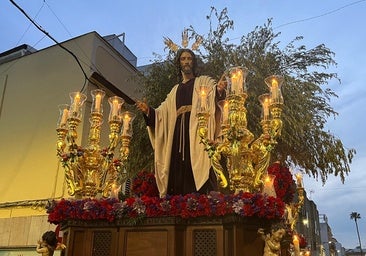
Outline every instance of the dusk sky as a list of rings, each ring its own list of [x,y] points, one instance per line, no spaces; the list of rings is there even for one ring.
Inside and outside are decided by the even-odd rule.
[[[137,57],[138,66],[148,64],[154,59],[154,53],[165,55],[163,38],[168,37],[179,43],[183,29],[192,25],[198,33],[205,35],[209,30],[209,22],[206,18],[212,6],[220,11],[227,6],[229,16],[234,22],[234,30],[225,35],[234,43],[239,43],[240,37],[254,30],[256,26],[263,26],[272,17],[274,31],[282,33],[278,38],[282,45],[287,45],[297,36],[304,36],[301,42],[309,49],[323,43],[335,53],[334,58],[338,65],[330,68],[327,72],[336,72],[341,80],[340,84],[336,81],[331,81],[327,86],[336,92],[339,97],[332,99],[331,105],[339,114],[335,119],[329,120],[326,129],[341,139],[346,148],[355,148],[357,152],[351,165],[351,171],[343,185],[339,177],[330,177],[324,186],[313,178],[305,177],[304,183],[308,195],[317,205],[319,213],[327,215],[334,237],[346,248],[356,248],[358,241],[354,221],[350,219],[350,212],[360,212],[359,227],[362,245],[366,249],[366,205],[364,197],[366,190],[366,143],[363,113],[366,109],[366,85],[362,78],[366,78],[365,60],[366,56],[365,50],[366,32],[364,19],[366,12],[366,0],[324,0],[320,1],[314,0],[303,1],[289,0],[270,1],[266,0],[249,1],[221,0],[152,1],[148,0],[120,1],[72,0],[14,0],[19,6],[59,43],[95,30],[102,36],[125,33],[125,44]],[[38,50],[56,44],[41,32],[8,0],[1,0],[0,5],[0,53],[23,44],[27,44]]]

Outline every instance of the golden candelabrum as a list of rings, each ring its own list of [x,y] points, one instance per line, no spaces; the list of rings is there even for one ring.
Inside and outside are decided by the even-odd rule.
[[[226,72],[227,84],[227,96],[225,101],[221,103],[222,120],[221,127],[222,135],[218,140],[210,141],[207,137],[207,125],[209,114],[206,110],[207,101],[206,97],[201,97],[197,116],[198,120],[198,133],[202,142],[205,146],[211,160],[213,168],[216,173],[221,186],[225,187],[229,185],[230,190],[235,193],[244,192],[260,192],[263,188],[263,180],[270,162],[270,157],[271,151],[276,144],[276,139],[281,135],[282,123],[281,116],[283,104],[283,99],[281,91],[281,86],[283,82],[283,77],[274,75],[266,78],[265,83],[269,88],[269,92],[258,97],[262,107],[262,120],[261,118],[262,134],[255,140],[253,133],[247,129],[247,110],[245,106],[245,102],[247,98],[247,94],[245,82],[248,71],[246,67],[233,67]],[[200,90],[204,91],[205,87]]]
[[[60,110],[60,116],[57,125],[57,155],[65,170],[65,177],[69,195],[79,198],[86,197],[95,197],[99,195],[103,197],[117,197],[119,189],[127,177],[125,165],[129,154],[129,146],[132,135],[132,122],[135,117],[133,113],[126,111],[122,113],[122,106],[124,102],[122,98],[115,96],[109,98],[110,111],[108,120],[110,132],[109,133],[109,144],[106,148],[102,149],[100,145],[101,141],[101,129],[103,121],[103,99],[105,95],[104,91],[98,89],[91,91],[92,99],[92,104],[90,116],[90,128],[86,147],[77,146],[77,129],[82,119],[82,108],[87,96],[79,92],[70,93],[71,103],[70,107],[65,104],[59,106]],[[118,157],[114,158],[119,149]]]
[[[297,187],[296,185],[297,195],[297,202],[290,202],[292,203],[286,205],[286,219],[287,223],[292,231],[295,231],[296,224],[299,216],[299,213],[304,203],[304,189],[303,185],[302,174],[298,173],[294,176],[296,176],[296,181]]]

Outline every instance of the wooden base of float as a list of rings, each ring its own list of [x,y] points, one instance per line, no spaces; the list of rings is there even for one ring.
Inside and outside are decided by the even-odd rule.
[[[236,216],[225,216],[223,217],[184,219],[173,217],[145,218],[134,224],[127,220],[119,220],[112,223],[100,221],[69,221],[61,223],[61,229],[63,232],[63,239],[67,247],[64,255],[95,256],[187,256],[263,256],[264,242],[257,233],[258,228],[270,229],[271,222],[268,219],[249,218],[244,218]]]

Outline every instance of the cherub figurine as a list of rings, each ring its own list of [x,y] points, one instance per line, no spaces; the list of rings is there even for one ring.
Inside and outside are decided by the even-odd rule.
[[[262,238],[265,242],[264,252],[263,256],[279,256],[281,252],[281,241],[286,232],[282,225],[277,224],[277,225],[272,226],[270,233],[265,234],[264,229],[262,228],[258,229],[258,234],[260,234]]]
[[[53,256],[55,250],[65,249],[67,247],[63,244],[58,242],[56,234],[54,231],[46,231],[42,236],[42,240],[38,242],[36,249],[36,252],[42,255],[43,256]]]

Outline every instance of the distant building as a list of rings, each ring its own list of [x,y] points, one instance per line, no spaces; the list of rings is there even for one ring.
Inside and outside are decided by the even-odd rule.
[[[360,246],[357,247],[353,249],[346,249],[345,251],[345,255],[348,256],[364,256],[366,255],[365,250],[366,252],[366,248],[362,248],[362,255],[361,253]]]
[[[36,52],[37,50],[30,46],[25,44],[19,46],[9,50],[2,53],[0,53],[0,65],[3,63],[5,63],[24,56]]]
[[[337,241],[337,239],[333,236],[331,228],[328,223],[328,219],[326,215],[324,214],[320,214],[319,217],[321,236],[321,256],[345,256],[345,249],[343,248],[341,243]]]
[[[306,240],[307,244],[306,249],[310,251],[312,256],[345,256],[345,250],[342,246],[342,244],[338,242],[332,233],[331,227],[329,226],[327,216],[324,214],[319,214],[317,207],[314,201],[308,199],[307,196],[306,191],[304,191],[304,203],[300,211],[296,226],[296,231],[304,236]]]
[[[306,191],[304,191],[304,203],[302,207],[297,221],[296,230],[305,237],[307,244],[306,249],[310,251],[312,256],[320,256],[319,252],[320,236],[319,214],[316,205],[313,201],[308,199],[307,196]]]

